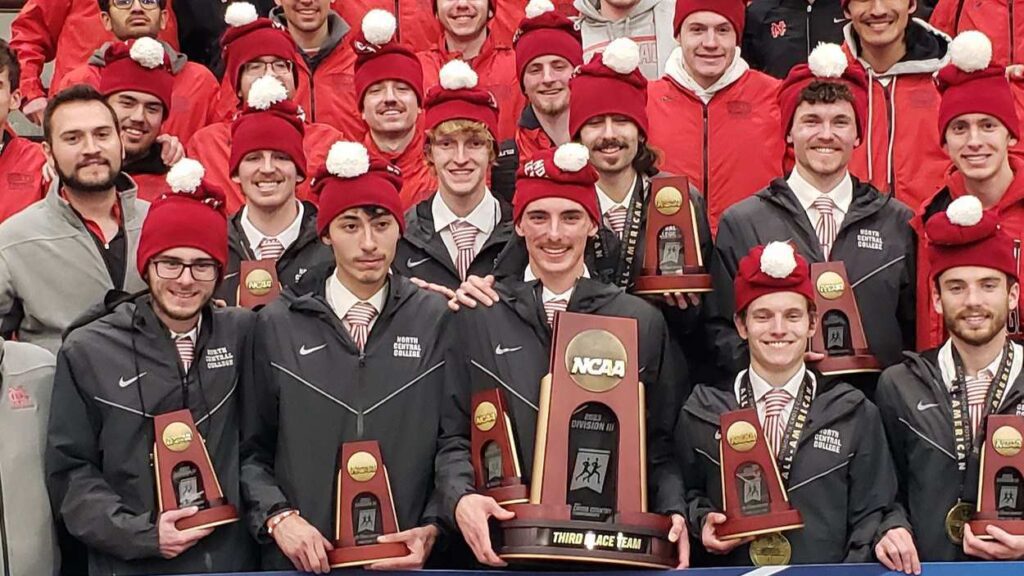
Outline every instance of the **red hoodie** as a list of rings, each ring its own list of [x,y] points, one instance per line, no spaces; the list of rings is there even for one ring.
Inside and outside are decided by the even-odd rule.
[[[1002,0],[998,1],[966,0],[939,0],[929,20],[931,25],[954,37],[962,31],[975,30],[983,32],[993,43],[993,63],[1003,67],[1013,64],[1024,64],[1024,0]]]
[[[44,197],[46,189],[42,182],[42,168],[46,161],[41,145],[24,138],[19,137],[9,130],[4,130],[3,134],[4,144],[0,154],[0,188],[3,192],[0,196],[0,223],[26,207]]]
[[[55,61],[51,86],[64,86],[60,79],[73,68],[88,60],[95,50],[106,42],[116,41],[115,37],[103,27],[97,0],[28,0],[11,25],[11,36],[10,47],[17,53],[21,69],[20,89],[25,103],[47,95],[41,80],[44,63]],[[177,24],[172,7],[172,0],[167,0],[168,19],[166,28],[160,32],[159,38],[178,48]]]

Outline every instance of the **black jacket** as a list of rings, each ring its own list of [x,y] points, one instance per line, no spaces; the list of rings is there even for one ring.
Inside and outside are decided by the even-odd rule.
[[[243,376],[242,483],[250,530],[262,546],[263,568],[288,569],[292,567],[265,530],[266,520],[277,511],[294,507],[329,540],[334,540],[335,484],[339,450],[343,441],[378,440],[388,473],[399,526],[402,530],[434,522],[434,463],[440,420],[445,354],[452,331],[448,330],[445,299],[416,287],[403,277],[392,275],[384,306],[370,332],[364,354],[358,351],[349,333],[325,300],[325,281],[335,269],[326,266],[307,274],[297,289],[286,289],[279,298],[259,311],[254,332],[252,368]]]
[[[255,567],[255,549],[242,521],[218,527],[212,534],[173,560],[162,559],[158,547],[156,479],[151,459],[155,438],[152,416],[188,407],[203,439],[226,499],[240,509],[237,382],[255,318],[249,310],[205,307],[195,351],[195,359],[186,375],[182,373],[180,358],[168,331],[157,318],[147,295],[121,304],[110,313],[69,333],[58,355],[46,457],[47,481],[54,510],[71,534],[89,546],[89,573],[93,575],[216,572],[243,571]]]
[[[896,492],[896,477],[877,409],[858,391],[844,382],[825,387],[819,377],[817,390],[792,465],[788,493],[791,504],[801,512],[805,527],[784,533],[792,545],[792,564],[856,562],[873,562],[875,534],[885,511],[892,503]],[[720,459],[720,415],[739,408],[731,380],[727,390],[702,385],[695,388],[680,415],[675,438],[686,488],[687,514],[696,557],[703,563],[723,565],[750,565],[748,545],[739,546],[727,556],[711,556],[703,552],[700,542],[701,529],[708,513],[723,510]]]
[[[899,491],[896,503],[880,529],[880,533],[894,527],[903,527],[912,531],[921,561],[938,562],[966,560],[961,547],[953,544],[947,539],[944,526],[946,514],[959,498],[962,476],[958,470],[955,453],[951,399],[938,366],[938,348],[920,354],[907,352],[903,362],[887,369],[879,379],[876,399],[890,444],[899,481]],[[1009,386],[997,414],[1024,415],[1024,373]],[[966,495],[976,495],[976,488],[968,488]],[[968,470],[977,471],[973,464]]]
[[[912,211],[891,196],[881,194],[868,184],[854,179],[853,199],[833,244],[831,261],[843,261],[856,298],[867,340],[872,351],[885,367],[899,362],[904,349],[913,349],[916,277],[916,240],[909,223]],[[734,304],[733,283],[739,262],[753,247],[772,241],[790,241],[804,258],[812,263],[825,261],[812,225],[799,201],[783,179],[776,179],[770,186],[727,210],[719,225],[716,246],[717,258],[712,261],[715,291],[706,308],[708,315],[706,327],[718,353],[718,366],[729,378],[748,365],[748,353],[733,324]]]
[[[277,263],[278,279],[283,287],[293,287],[297,285],[306,272],[316,267],[333,263],[334,259],[331,249],[320,240],[317,231],[317,208],[309,202],[303,202],[304,210],[298,238],[282,254]],[[238,297],[240,262],[244,260],[255,260],[256,256],[250,248],[248,239],[241,225],[242,212],[241,210],[228,221],[228,260],[223,280],[216,292],[215,297],[223,300],[230,306],[236,305]]]
[[[847,21],[839,0],[817,0],[810,4],[807,0],[756,0],[748,4],[742,42],[742,55],[752,68],[781,79],[796,65],[807,62],[808,55],[821,42],[840,44],[844,41],[843,28]]]
[[[461,496],[475,491],[470,456],[470,402],[473,391],[503,388],[515,426],[522,470],[531,471],[541,378],[549,372],[551,333],[543,313],[539,282],[507,279],[495,284],[501,300],[492,307],[479,307],[454,313],[453,331],[458,335],[458,346],[452,349],[443,420],[443,433],[436,466],[438,472],[437,489],[443,492],[443,510],[452,523],[455,508]],[[689,391],[685,363],[669,338],[664,320],[654,307],[607,284],[585,278],[579,280],[568,305],[568,311],[613,316],[630,317],[638,319],[640,376],[647,392],[647,447],[650,510],[658,512],[682,511],[681,477],[671,453],[671,435],[681,398]]]
[[[434,195],[408,210],[405,215],[406,229],[398,244],[392,268],[396,273],[457,289],[463,281],[458,275],[456,267],[439,233],[435,231],[432,210]],[[468,271],[468,275],[485,276],[493,272],[497,258],[514,234],[511,205],[499,200],[500,220],[476,256]]]
[[[224,20],[227,2],[212,2],[208,0],[174,0],[173,6],[178,26],[178,35],[182,51],[186,54],[189,60],[206,66],[215,72],[219,79],[223,74],[220,50],[220,39],[227,26]],[[275,4],[272,0],[254,0],[250,2],[256,6],[259,15],[267,16]]]

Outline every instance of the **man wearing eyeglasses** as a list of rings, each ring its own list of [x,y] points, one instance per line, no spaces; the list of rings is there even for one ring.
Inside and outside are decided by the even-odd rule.
[[[25,102],[22,109],[31,121],[40,125],[47,102],[47,90],[42,79],[44,64],[54,60],[54,69],[50,84],[49,95],[54,95],[61,90],[63,76],[88,59],[101,44],[115,40],[115,35],[105,28],[100,15],[100,6],[110,0],[27,0],[11,25],[11,46],[18,55],[23,73],[20,88]],[[157,0],[161,8],[166,7],[165,26],[159,33],[159,38],[178,48],[177,21],[168,0]],[[131,20],[128,38],[142,37],[147,26],[143,21],[152,17],[135,15]],[[136,3],[133,10],[138,11],[140,5]]]
[[[188,159],[176,165],[167,175],[172,192],[155,202],[140,236],[137,264],[150,291],[109,306],[99,317],[70,331],[58,355],[46,456],[48,489],[55,510],[71,534],[89,548],[89,575],[206,573],[244,571],[254,567],[254,551],[243,522],[181,530],[174,524],[211,505],[204,496],[216,481],[228,503],[240,506],[237,382],[243,367],[254,317],[248,310],[212,306],[210,302],[227,260],[227,243],[223,193],[202,180],[202,165]],[[177,493],[176,505],[165,509],[153,484],[172,471],[154,466],[151,456],[156,437],[153,416],[188,408],[217,479],[199,475],[199,505],[183,502]]]

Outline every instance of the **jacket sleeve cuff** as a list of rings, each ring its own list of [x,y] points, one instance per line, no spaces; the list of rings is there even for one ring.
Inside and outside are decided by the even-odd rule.
[[[887,511],[879,525],[874,541],[875,545],[890,530],[897,528],[905,528],[913,537],[914,531],[902,507],[898,505]]]

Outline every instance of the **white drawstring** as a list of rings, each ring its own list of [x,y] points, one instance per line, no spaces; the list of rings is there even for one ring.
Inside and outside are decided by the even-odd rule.
[[[868,91],[868,120],[867,125],[868,129],[867,134],[867,155],[868,183],[873,182],[873,158],[872,154],[873,126],[873,97],[875,77],[870,67],[867,69],[869,82]]]
[[[890,96],[889,103],[891,111],[890,117],[891,121],[889,128],[889,136],[887,156],[887,170],[886,174],[888,193],[895,196],[895,192],[893,179],[894,175],[893,168],[894,142],[896,127],[896,109],[895,105],[897,76],[893,76],[890,88]]]

